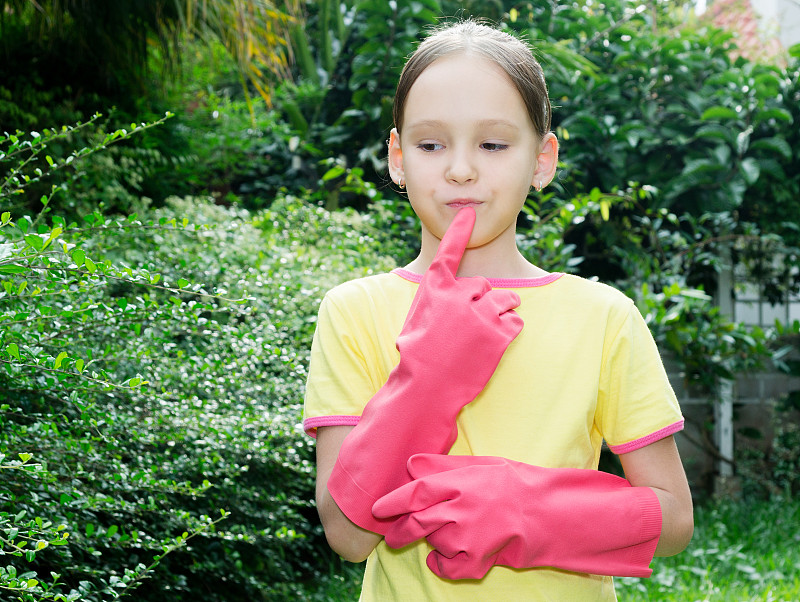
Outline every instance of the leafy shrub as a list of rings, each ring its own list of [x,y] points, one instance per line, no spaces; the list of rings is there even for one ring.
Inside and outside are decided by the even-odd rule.
[[[295,30],[292,40],[293,51],[298,58],[295,67],[297,84],[285,83],[279,91],[277,106],[299,141],[299,149],[307,151],[315,149],[315,160],[334,157],[348,166],[364,170],[370,181],[378,182],[385,178],[385,140],[391,127],[391,107],[398,76],[406,58],[422,35],[424,27],[434,24],[441,9],[439,0],[400,0],[388,3],[382,0],[349,0],[345,2],[323,1],[304,3],[308,16],[302,29]],[[291,150],[297,161],[307,162],[307,154]],[[307,165],[312,169],[318,169],[316,162]],[[367,205],[355,205],[364,210]]]
[[[299,427],[308,351],[321,293],[341,281],[395,266],[378,249],[382,234],[371,219],[351,211],[332,213],[297,197],[283,197],[255,219],[242,209],[220,207],[201,198],[172,198],[165,207],[115,219],[97,210],[73,222],[51,214],[52,194],[39,217],[2,215],[0,271],[5,276],[0,297],[0,381],[0,451],[4,485],[0,494],[0,546],[12,559],[0,575],[2,587],[13,588],[21,599],[109,599],[137,590],[137,599],[189,598],[281,600],[300,596],[304,583],[324,577],[325,564],[337,562],[323,540],[313,504],[312,446]]]

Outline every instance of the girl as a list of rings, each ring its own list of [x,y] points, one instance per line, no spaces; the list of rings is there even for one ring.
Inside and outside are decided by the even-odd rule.
[[[548,273],[524,259],[516,247],[515,222],[531,186],[541,190],[555,175],[559,145],[550,130],[550,105],[541,69],[524,43],[491,27],[468,21],[444,27],[422,42],[403,69],[397,89],[388,155],[390,177],[405,191],[421,223],[421,252],[406,268],[346,283],[330,291],[323,301],[313,343],[303,426],[317,441],[317,505],[329,544],[344,558],[356,563],[368,557],[361,600],[615,600],[612,575],[649,576],[652,555],[674,555],[685,548],[693,532],[692,500],[673,436],[684,423],[649,330],[631,301],[612,288],[566,274]],[[596,471],[603,439],[619,457],[627,479]]]

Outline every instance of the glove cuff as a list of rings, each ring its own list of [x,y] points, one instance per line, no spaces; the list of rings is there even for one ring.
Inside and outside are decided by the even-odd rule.
[[[371,510],[376,498],[369,492],[361,488],[344,466],[340,458],[338,458],[327,484],[328,490],[336,503],[345,515],[355,524],[362,528],[381,534],[385,534],[388,526],[393,522],[389,519],[379,520],[373,516]],[[359,468],[361,479],[371,482],[369,472],[375,472],[379,474],[384,473],[386,467],[372,466]]]
[[[635,497],[639,507],[641,519],[639,544],[632,547],[629,561],[631,569],[630,576],[637,577],[650,577],[652,570],[649,566],[654,556],[662,528],[662,514],[659,499],[653,490],[648,487],[635,487],[630,490]]]

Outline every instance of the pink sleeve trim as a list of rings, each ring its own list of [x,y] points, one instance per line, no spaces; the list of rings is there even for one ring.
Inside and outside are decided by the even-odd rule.
[[[634,440],[630,442],[618,445],[608,445],[609,449],[616,454],[622,454],[631,452],[640,449],[678,432],[684,428],[684,419],[681,420],[657,431],[639,439]]]
[[[303,425],[304,431],[311,437],[316,438],[316,431],[318,427],[333,426],[355,426],[359,421],[361,417],[357,415],[330,415],[303,419]]]

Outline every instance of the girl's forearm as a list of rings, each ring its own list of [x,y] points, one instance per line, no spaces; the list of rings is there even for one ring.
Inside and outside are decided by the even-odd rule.
[[[640,449],[619,456],[626,478],[634,487],[650,487],[658,497],[662,514],[662,532],[655,552],[655,556],[671,556],[679,553],[685,549],[692,537],[694,527],[692,497],[674,438],[670,436]]]
[[[331,548],[345,560],[356,563],[365,560],[381,540],[382,536],[362,528],[355,524],[344,514],[328,491],[327,483],[343,440],[353,427],[345,426],[319,428],[317,436],[317,465],[316,498],[317,507],[327,540]]]
[[[675,555],[683,551],[688,545],[692,537],[694,528],[693,514],[691,505],[682,504],[673,493],[663,489],[651,487],[658,497],[662,513],[662,529],[658,544],[655,551],[655,556],[662,557]]]
[[[339,508],[327,490],[317,500],[321,519],[327,540],[331,548],[340,556],[347,561],[355,563],[364,561],[381,540],[382,536],[361,528],[350,521]]]

